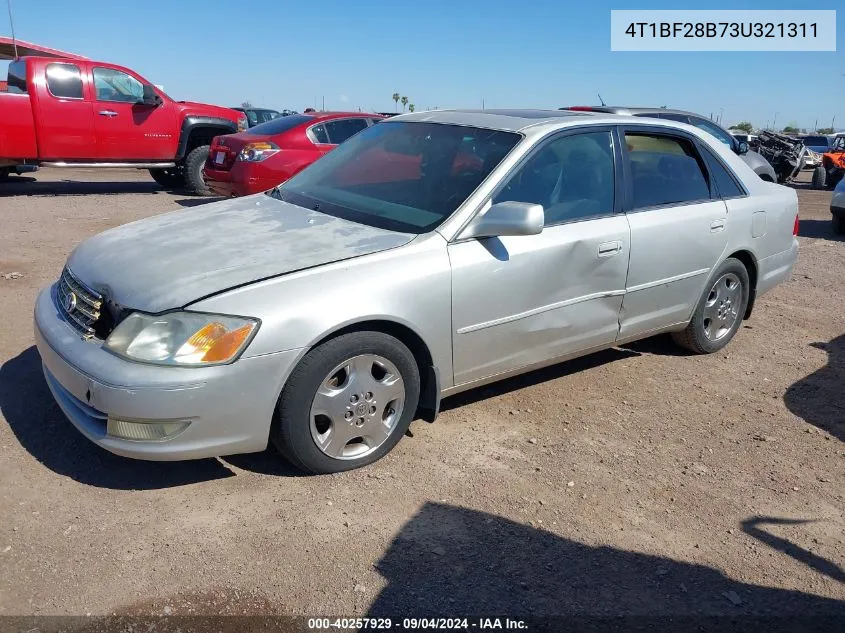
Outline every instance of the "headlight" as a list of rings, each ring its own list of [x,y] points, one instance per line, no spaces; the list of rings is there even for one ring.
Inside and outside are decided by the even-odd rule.
[[[249,162],[260,162],[282,150],[274,143],[267,141],[251,143],[245,145],[238,155],[238,160]]]
[[[190,312],[174,312],[157,316],[135,312],[119,324],[106,340],[105,347],[117,355],[136,361],[175,366],[201,366],[227,363],[235,360],[247,345],[258,328],[260,322],[254,319]]]

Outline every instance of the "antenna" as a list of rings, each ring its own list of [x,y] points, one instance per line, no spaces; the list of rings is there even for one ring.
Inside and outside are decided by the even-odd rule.
[[[13,20],[12,13],[11,0],[7,0],[7,5],[9,17],[12,39],[14,50],[14,55],[16,61],[19,58],[16,40]]]
[[[606,104],[599,93],[597,93],[601,106],[606,106]]]

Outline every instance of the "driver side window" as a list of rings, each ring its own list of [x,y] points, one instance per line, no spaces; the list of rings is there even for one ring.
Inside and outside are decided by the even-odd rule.
[[[133,77],[123,72],[114,69],[100,68],[93,68],[93,76],[97,101],[108,101],[112,102],[137,103],[143,100],[143,85]]]
[[[516,201],[543,205],[545,213],[545,226],[549,226],[613,213],[615,193],[614,156],[612,135],[610,130],[564,136],[543,145],[512,175],[506,184],[493,198],[493,202]]]

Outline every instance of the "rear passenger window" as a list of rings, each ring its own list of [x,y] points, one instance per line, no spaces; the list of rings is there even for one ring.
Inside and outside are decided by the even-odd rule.
[[[345,119],[330,121],[325,124],[331,144],[338,144],[342,143],[358,132],[368,127],[366,119],[360,118]]]
[[[320,124],[310,128],[310,133],[313,137],[314,141],[321,144],[329,144],[329,139],[324,125]]]
[[[716,156],[706,148],[702,148],[703,155],[721,198],[726,198],[741,197],[747,194],[738,183],[736,179]]]
[[[78,99],[83,99],[83,92],[81,75],[79,67],[73,64],[59,63],[52,63],[47,65],[46,70],[46,76],[48,88],[52,95],[59,98]]]
[[[672,204],[686,203],[710,200],[710,191],[706,171],[692,143],[675,137],[627,132],[625,138],[631,170],[633,201],[633,209]]]
[[[614,208],[615,179],[612,136],[610,131],[568,135],[554,140],[539,149],[509,180],[503,189],[494,198],[492,202],[515,201],[539,204],[545,208],[545,226],[558,224],[612,213]]]

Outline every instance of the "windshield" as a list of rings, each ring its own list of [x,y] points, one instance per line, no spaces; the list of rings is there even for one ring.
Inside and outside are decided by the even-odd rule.
[[[449,217],[479,185],[521,139],[521,134],[445,124],[385,121],[362,131],[270,193],[285,201],[364,224],[397,231],[420,234],[431,231]]]
[[[827,147],[829,144],[829,139],[824,136],[807,136],[802,139],[805,146],[812,147]]]

